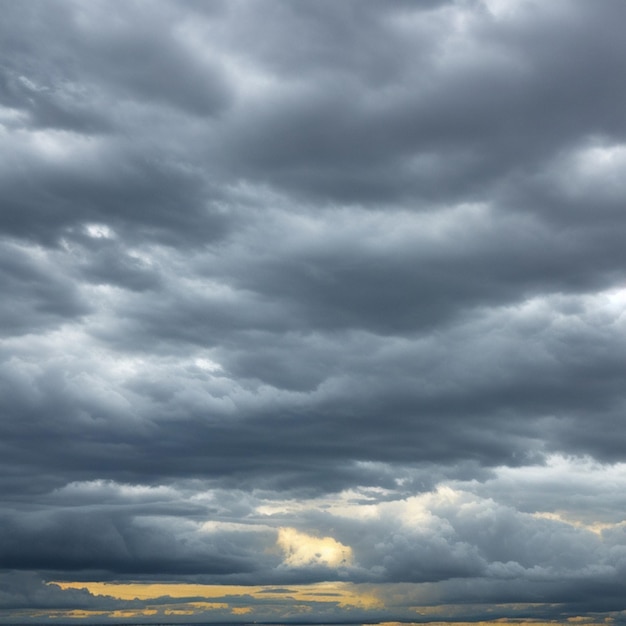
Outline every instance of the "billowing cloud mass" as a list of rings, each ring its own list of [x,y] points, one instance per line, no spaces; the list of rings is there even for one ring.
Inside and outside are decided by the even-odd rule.
[[[626,624],[626,4],[621,0],[290,0],[0,1],[0,622],[187,622],[193,621],[428,622],[504,620]]]

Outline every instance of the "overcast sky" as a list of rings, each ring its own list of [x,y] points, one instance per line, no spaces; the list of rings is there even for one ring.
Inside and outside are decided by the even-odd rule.
[[[198,1],[0,0],[0,621],[345,621],[453,621],[510,619],[626,624],[626,3],[622,0],[218,0]]]

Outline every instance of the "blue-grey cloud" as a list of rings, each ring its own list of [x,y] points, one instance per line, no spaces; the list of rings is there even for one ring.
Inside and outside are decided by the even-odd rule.
[[[624,486],[625,240],[624,4],[565,0],[546,5],[530,0],[227,2],[128,2],[118,6],[62,0],[56,3],[0,1],[0,290],[0,559],[6,620],[28,618],[9,611],[98,607],[99,597],[43,585],[42,580],[178,580],[255,585],[342,581],[374,586],[389,608],[349,613],[353,619],[423,619],[409,607],[466,606],[456,617],[485,619],[484,602],[520,618],[514,603],[536,603],[527,616],[543,618],[603,611],[624,611],[623,500],[617,487]],[[109,598],[106,611],[142,607]],[[342,605],[329,602],[326,618],[341,619]]]

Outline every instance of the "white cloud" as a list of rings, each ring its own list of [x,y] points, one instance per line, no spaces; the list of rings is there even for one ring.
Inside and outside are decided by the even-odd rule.
[[[301,568],[299,567],[321,566],[335,568],[348,566],[352,564],[353,556],[351,547],[342,544],[331,537],[323,537],[319,538],[296,530],[297,529],[285,527],[278,530],[277,546],[284,552],[284,564],[289,567]]]

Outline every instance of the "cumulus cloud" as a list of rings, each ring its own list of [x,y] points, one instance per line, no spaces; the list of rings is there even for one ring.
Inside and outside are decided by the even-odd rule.
[[[290,567],[302,567],[315,566],[336,567],[349,565],[352,560],[352,551],[350,547],[342,544],[331,537],[316,538],[291,528],[279,528],[277,544],[284,552],[284,564]]]

